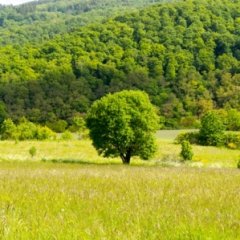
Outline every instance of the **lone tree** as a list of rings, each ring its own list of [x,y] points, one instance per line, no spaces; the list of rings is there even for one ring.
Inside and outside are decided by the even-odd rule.
[[[94,147],[97,149],[98,153],[106,157],[113,157],[120,156],[124,164],[129,164],[132,156],[139,156],[141,159],[146,160],[152,156],[156,150],[156,147],[154,134],[158,127],[158,117],[155,109],[151,103],[147,94],[141,91],[126,90],[113,94],[109,94],[94,103],[88,113],[86,120],[87,126],[90,131],[90,138],[92,139]]]

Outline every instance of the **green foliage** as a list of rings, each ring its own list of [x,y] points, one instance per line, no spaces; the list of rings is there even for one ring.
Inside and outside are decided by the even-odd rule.
[[[226,124],[227,130],[235,131],[239,131],[240,129],[240,112],[235,109],[232,109],[227,111]]]
[[[240,169],[240,161],[239,159],[237,166],[238,169]]]
[[[239,133],[227,132],[229,133],[225,133],[224,136],[224,142],[225,146],[231,149],[240,149],[240,135]]]
[[[47,39],[51,39],[55,35],[73,30],[93,22],[102,22],[106,17],[111,17],[119,13],[128,12],[147,5],[151,5],[154,1],[148,0],[131,0],[127,1],[121,0],[100,0],[96,1],[82,0],[81,1],[77,0],[58,0],[54,1],[50,0],[42,0],[38,1],[34,1],[17,6],[0,6],[0,34],[1,36],[0,45],[4,45],[10,43],[19,45],[24,43],[33,42],[40,42]],[[155,4],[157,2],[166,2],[166,0],[154,0]],[[9,31],[11,31],[11,35],[10,37]]]
[[[184,161],[188,160],[192,160],[193,156],[193,153],[192,148],[190,142],[186,141],[182,141],[181,146],[181,152],[180,154]]]
[[[204,115],[201,120],[201,127],[199,133],[199,139],[201,144],[209,146],[219,146],[224,144],[224,133],[225,127],[221,117],[220,117],[218,113],[211,111],[213,112],[209,112]]]
[[[8,119],[4,120],[4,121],[1,126],[1,139],[3,140],[12,139],[17,140],[18,138],[18,133],[16,125],[15,125],[11,119]]]
[[[219,133],[211,134],[212,135],[208,138],[208,142],[203,142],[203,138],[204,139],[200,134],[200,133],[196,131],[197,132],[193,132],[181,133],[179,134],[174,141],[177,144],[181,144],[186,141],[192,144],[197,144],[208,145],[209,143],[214,146],[224,146],[230,149],[240,149],[240,134],[237,132],[223,132],[220,134]],[[214,138],[219,135],[221,135],[219,137],[215,139]],[[219,140],[218,144],[215,143]],[[215,144],[213,145],[212,143],[214,142]]]
[[[180,123],[179,122],[180,127],[188,129],[195,128],[193,129],[198,128],[200,127],[200,123],[198,119],[197,118],[192,116],[187,116],[189,117],[185,117],[181,118]]]
[[[56,133],[52,131],[52,130],[45,126],[37,126],[36,137],[34,137],[38,140],[48,140],[46,139],[52,140],[56,139]]]
[[[173,128],[186,127],[197,124],[195,120],[214,108],[235,109],[240,109],[239,87],[240,83],[240,54],[239,33],[240,0],[230,1],[223,0],[183,1],[177,1],[151,6],[136,10],[136,6],[141,7],[153,2],[163,2],[159,1],[145,0],[140,1],[134,0],[128,1],[106,0],[93,1],[83,0],[82,2],[57,0],[53,2],[43,1],[28,4],[21,7],[4,7],[0,9],[0,33],[3,46],[0,49],[0,98],[8,116],[15,122],[20,116],[26,116],[30,121],[42,124],[50,123],[50,127],[58,132],[64,132],[67,128],[55,121],[62,119],[71,125],[73,116],[79,113],[86,113],[93,102],[106,94],[120,91],[126,89],[139,89],[148,93],[153,104],[159,107],[161,115],[165,117],[165,128]],[[237,122],[229,122],[229,128],[239,129],[238,119]],[[26,40],[35,44],[21,44]],[[2,113],[6,114],[0,108],[0,122]],[[53,37],[61,31],[67,32]],[[52,122],[51,115],[56,115]],[[93,24],[85,25],[92,20]],[[132,8],[137,11],[129,12]],[[121,15],[114,15],[120,11]],[[108,20],[104,16],[111,16]],[[14,41],[14,45],[8,44]],[[99,21],[104,18],[104,22]]]
[[[110,94],[95,102],[92,106],[87,116],[87,126],[90,131],[90,137],[93,141],[93,145],[97,149],[99,153],[106,157],[111,157],[120,156],[123,162],[129,164],[132,156],[139,156],[143,159],[148,159],[152,156],[156,149],[155,143],[154,134],[158,127],[158,119],[155,108],[151,104],[147,94],[140,91],[123,91],[115,94]]]
[[[28,140],[35,139],[36,137],[37,131],[37,127],[34,123],[26,121],[21,123],[17,126],[18,138],[18,140]]]
[[[233,131],[239,131],[240,129],[240,112],[236,109],[217,109],[219,110],[214,110],[215,113],[218,114],[224,124],[226,128],[226,130]]]
[[[179,134],[174,141],[174,142],[178,144],[182,144],[185,141],[190,142],[192,144],[199,144],[199,132],[195,131],[197,132],[193,132],[181,133]]]
[[[73,132],[77,132],[81,133],[86,130],[86,124],[84,118],[80,116],[75,116],[72,121],[72,123],[70,127],[69,126],[69,131]]]
[[[5,104],[2,102],[0,102],[0,124],[4,123],[3,122],[7,117],[8,116]]]
[[[4,140],[30,140],[35,139],[39,140],[54,139],[56,138],[56,135],[52,130],[45,126],[40,126],[26,120],[21,121],[18,125],[15,125],[11,119],[6,119],[1,126],[1,139]]]
[[[72,140],[73,138],[73,136],[71,132],[70,131],[66,131],[62,133],[61,136],[61,140]]]
[[[37,151],[36,147],[32,146],[29,150],[29,153],[33,159],[34,156],[36,156]]]
[[[48,121],[47,126],[55,132],[59,133],[63,133],[66,129],[68,124],[65,120],[57,120],[53,122],[49,122]]]

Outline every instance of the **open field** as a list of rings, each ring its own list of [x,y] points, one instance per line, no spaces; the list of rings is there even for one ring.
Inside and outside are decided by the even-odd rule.
[[[193,150],[195,155],[192,163],[183,164],[177,161],[181,146],[173,144],[173,139],[180,131],[165,132],[158,132],[158,152],[151,161],[141,161],[136,158],[132,160],[132,166],[122,166],[120,159],[105,159],[97,155],[89,140],[53,141],[27,141],[23,142],[5,141],[0,142],[0,239],[12,240],[19,239],[53,239],[72,240],[77,239],[136,240],[172,240],[176,239],[181,240],[208,240],[234,240],[240,239],[240,210],[239,206],[240,192],[240,171],[235,167],[240,157],[240,151],[221,148],[193,146]],[[32,158],[29,153],[29,149],[34,146],[37,151],[36,156]]]
[[[0,141],[0,160],[5,161],[48,161],[74,163],[95,163],[93,164],[117,163],[121,164],[121,159],[105,159],[99,156],[91,144],[91,140],[83,139],[85,140],[57,141],[25,141],[21,142],[7,141]],[[187,164],[191,166],[204,167],[204,166],[216,168],[225,167],[236,168],[237,164],[240,159],[240,150],[232,150],[224,148],[193,146],[194,156],[193,162]],[[160,131],[157,133],[158,141],[158,151],[152,160],[148,161],[142,161],[137,158],[132,159],[132,165],[161,165],[168,166],[166,165],[174,166],[179,164],[178,160],[181,147],[173,143],[176,135],[184,131],[177,130],[175,131]],[[32,158],[29,153],[29,149],[34,146],[37,151],[36,156]]]
[[[240,193],[239,189],[240,179],[240,173],[237,169],[229,170],[177,168],[145,167],[110,165],[77,165],[46,163],[1,163],[0,178],[0,239],[118,239],[141,240],[150,239],[204,239],[221,240],[240,239],[240,210],[239,205]]]

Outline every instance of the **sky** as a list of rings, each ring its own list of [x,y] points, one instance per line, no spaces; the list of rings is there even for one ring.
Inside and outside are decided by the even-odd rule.
[[[11,4],[16,5],[27,2],[32,1],[34,0],[0,0],[0,4]]]

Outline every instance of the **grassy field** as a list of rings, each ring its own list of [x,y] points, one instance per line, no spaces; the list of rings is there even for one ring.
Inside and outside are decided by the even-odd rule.
[[[118,240],[166,240],[206,240],[234,240],[240,239],[240,209],[239,205],[240,193],[240,172],[236,167],[240,155],[240,151],[220,148],[193,146],[195,156],[192,163],[183,164],[178,162],[180,146],[173,144],[173,139],[178,132],[168,132],[164,131],[158,133],[158,151],[155,157],[149,161],[141,161],[135,157],[132,162],[132,166],[122,166],[120,159],[113,159],[107,160],[97,155],[89,140],[40,142],[35,141],[19,142],[4,141],[0,142],[0,202],[0,239],[12,240],[19,239],[49,239]],[[37,155],[32,158],[29,153],[29,149],[34,146],[37,150]]]
[[[45,163],[18,163],[2,163],[0,173],[0,239],[7,239],[120,239],[127,239],[131,240],[142,239],[181,239],[185,240],[200,239],[240,239],[240,210],[239,205],[240,193],[239,189],[240,173],[237,169],[231,170],[172,168],[108,165],[80,165]]]
[[[21,142],[7,141],[0,141],[0,160],[5,161],[48,161],[72,163],[79,163],[108,164],[110,163],[121,164],[121,159],[105,159],[99,156],[91,144],[90,140],[84,139],[86,140],[56,141],[25,141]],[[240,159],[240,150],[232,150],[224,148],[193,146],[194,157],[193,161],[186,164],[195,167],[208,167],[219,168],[223,167],[232,168],[236,168],[237,164]],[[159,131],[157,135],[158,139],[158,150],[154,158],[149,161],[142,161],[137,158],[132,159],[132,165],[154,165],[175,166],[179,165],[179,154],[182,148],[178,145],[174,144],[174,138],[182,131],[176,130],[178,131]],[[29,153],[30,147],[35,147],[37,151],[35,156],[32,158]]]
[[[204,146],[192,145],[193,150],[194,154],[193,161],[187,164],[190,166],[198,167],[227,168],[236,168],[237,164],[240,159],[240,150],[233,150],[222,147],[221,148]],[[179,159],[179,154],[181,150],[181,145],[174,144],[174,140],[177,136],[180,133],[192,131],[196,130],[164,130],[157,133],[158,141],[158,152],[155,157],[155,161],[160,163],[165,161],[166,162],[174,165],[174,160]]]

